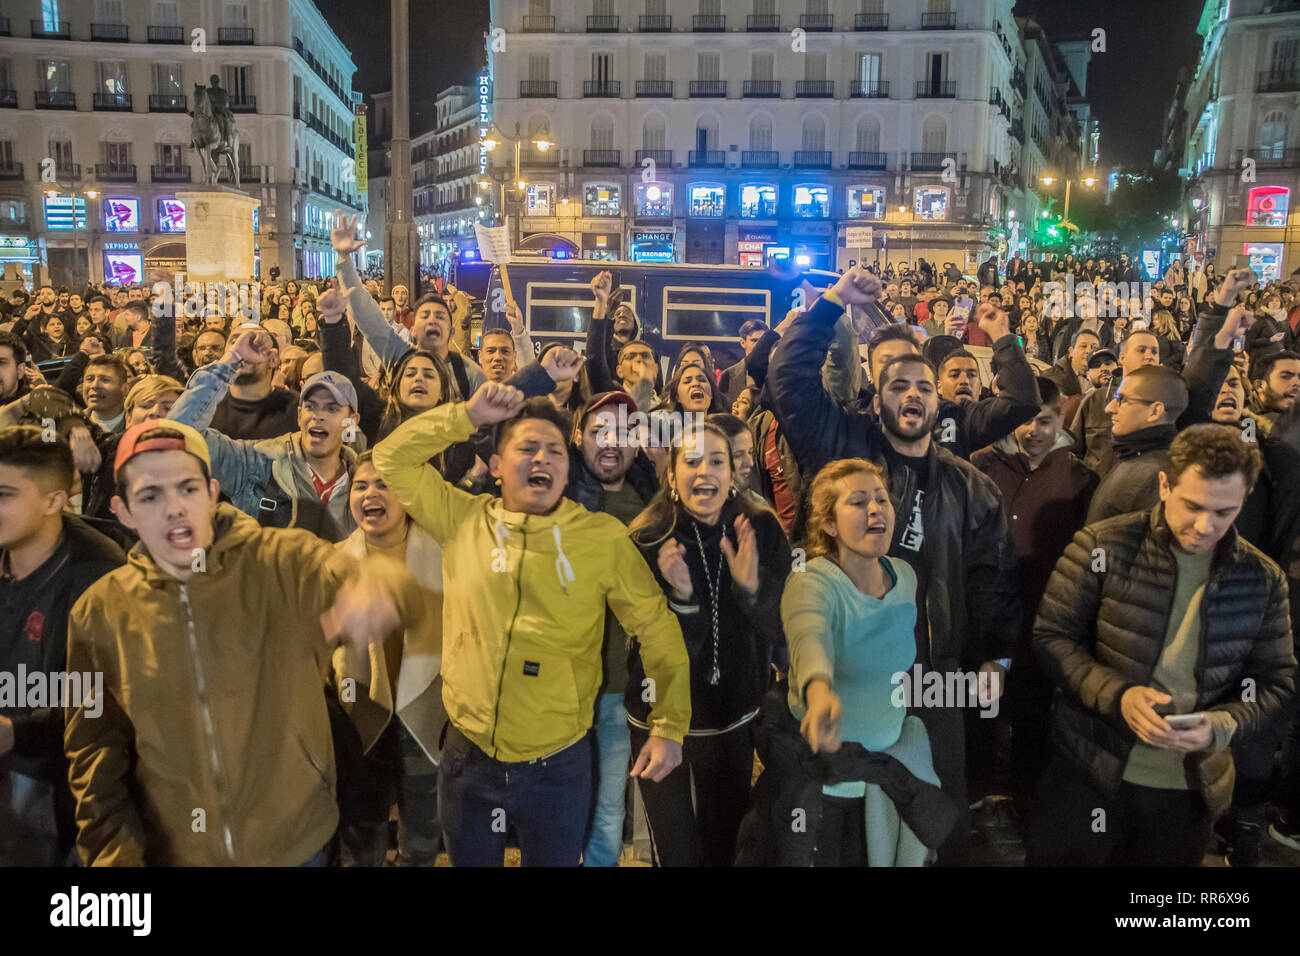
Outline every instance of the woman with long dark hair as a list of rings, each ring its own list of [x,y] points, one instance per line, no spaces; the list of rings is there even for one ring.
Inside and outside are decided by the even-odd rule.
[[[410,351],[393,366],[389,384],[387,402],[376,440],[382,440],[402,423],[420,413],[453,401],[452,375],[446,364],[434,354],[422,351]],[[471,442],[460,442],[452,445],[430,462],[449,483],[458,484],[474,469],[476,455]]]
[[[683,746],[683,763],[658,783],[639,779],[657,864],[665,866],[731,866],[740,822],[744,816],[753,768],[751,724],[772,678],[772,660],[785,647],[779,621],[780,598],[791,564],[789,544],[774,513],[736,494],[730,444],[724,431],[711,423],[686,431],[671,448],[662,487],[628,530],[652,569],[681,625],[690,663],[692,722]],[[650,737],[649,704],[660,692],[648,684],[634,638],[625,700],[634,752]]]
[[[592,395],[585,364],[576,379],[566,379],[558,384],[549,396],[556,407],[566,410],[571,414],[576,414]],[[537,357],[538,364],[542,363],[550,352],[556,348],[563,347],[563,343],[552,342],[541,349]]]
[[[679,365],[671,377],[661,399],[660,408],[672,412],[684,412],[704,414],[714,414],[726,411],[716,380],[710,377],[706,367],[692,363]]]

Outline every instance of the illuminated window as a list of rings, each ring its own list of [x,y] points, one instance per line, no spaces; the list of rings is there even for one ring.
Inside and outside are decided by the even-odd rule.
[[[1251,189],[1248,196],[1248,204],[1247,225],[1285,227],[1289,203],[1289,188],[1274,186],[1259,186]]]
[[[589,184],[584,187],[584,216],[619,216],[621,212],[619,186],[610,184]]]
[[[747,219],[772,219],[777,217],[777,193],[775,185],[765,184],[748,184],[741,187],[741,196],[740,217]]]
[[[876,219],[885,219],[886,211],[885,207],[886,196],[884,187],[864,186],[849,186],[848,191],[847,207],[849,218]]]
[[[527,186],[525,193],[525,202],[526,214],[532,216],[549,216],[554,214],[555,188],[553,184],[545,183],[532,183]]]
[[[916,189],[914,209],[916,216],[924,220],[943,220],[947,219],[949,192],[947,188],[939,187],[921,187]]]
[[[722,218],[725,214],[725,190],[721,184],[697,184],[691,186],[689,190],[690,203],[689,216],[703,218]]]
[[[795,187],[793,209],[796,218],[815,219],[828,218],[830,214],[830,187],[817,185],[799,185]]]
[[[638,185],[636,191],[636,215],[644,217],[653,217],[668,218],[672,216],[672,185],[651,182]]]

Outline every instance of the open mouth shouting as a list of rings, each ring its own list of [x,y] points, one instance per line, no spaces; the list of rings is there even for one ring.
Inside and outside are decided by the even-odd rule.
[[[886,533],[887,525],[883,516],[869,520],[866,530],[866,535],[883,535]]]
[[[530,489],[543,493],[551,491],[554,485],[555,478],[549,471],[542,469],[535,469],[531,471],[527,480],[527,484]]]
[[[899,409],[898,417],[900,425],[909,428],[920,429],[924,423],[925,415],[925,404],[918,398],[907,398],[902,404]]]
[[[168,530],[165,536],[168,546],[179,551],[189,551],[193,549],[195,540],[195,534],[193,526],[188,524],[177,525]]]
[[[361,509],[363,524],[368,525],[378,525],[388,516],[388,509],[381,499],[368,499],[363,501]]]
[[[710,478],[699,478],[689,486],[688,493],[692,503],[702,508],[711,508],[720,500],[722,492],[719,484]]]
[[[1235,414],[1241,410],[1235,395],[1229,394],[1219,398],[1214,411]]]
[[[323,442],[329,439],[329,429],[323,426],[312,426],[306,429],[306,434],[315,442]]]
[[[598,469],[607,470],[613,470],[618,468],[622,462],[622,457],[620,453],[616,448],[611,447],[599,450],[593,459]]]
[[[699,385],[695,385],[690,388],[688,392],[688,401],[694,406],[703,406],[707,405],[709,400],[708,394],[703,386]]]

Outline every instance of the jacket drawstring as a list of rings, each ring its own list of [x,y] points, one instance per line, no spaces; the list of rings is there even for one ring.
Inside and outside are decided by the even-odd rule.
[[[567,594],[566,580],[572,582],[577,580],[571,564],[563,552],[561,533],[558,523],[552,525],[557,554],[556,569],[562,590]]]

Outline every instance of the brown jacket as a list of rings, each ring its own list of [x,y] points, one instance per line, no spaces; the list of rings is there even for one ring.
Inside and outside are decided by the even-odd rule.
[[[319,617],[356,564],[307,531],[262,529],[254,520],[223,503],[216,514],[216,540],[204,556],[205,566],[185,584],[161,571],[141,544],[130,552],[127,564],[97,581],[74,606],[70,620],[68,667],[103,674],[102,715],[90,700],[66,711],[65,745],[76,808],[78,851],[86,865],[300,865],[322,849],[336,829],[335,764],[323,686],[330,655]]]

